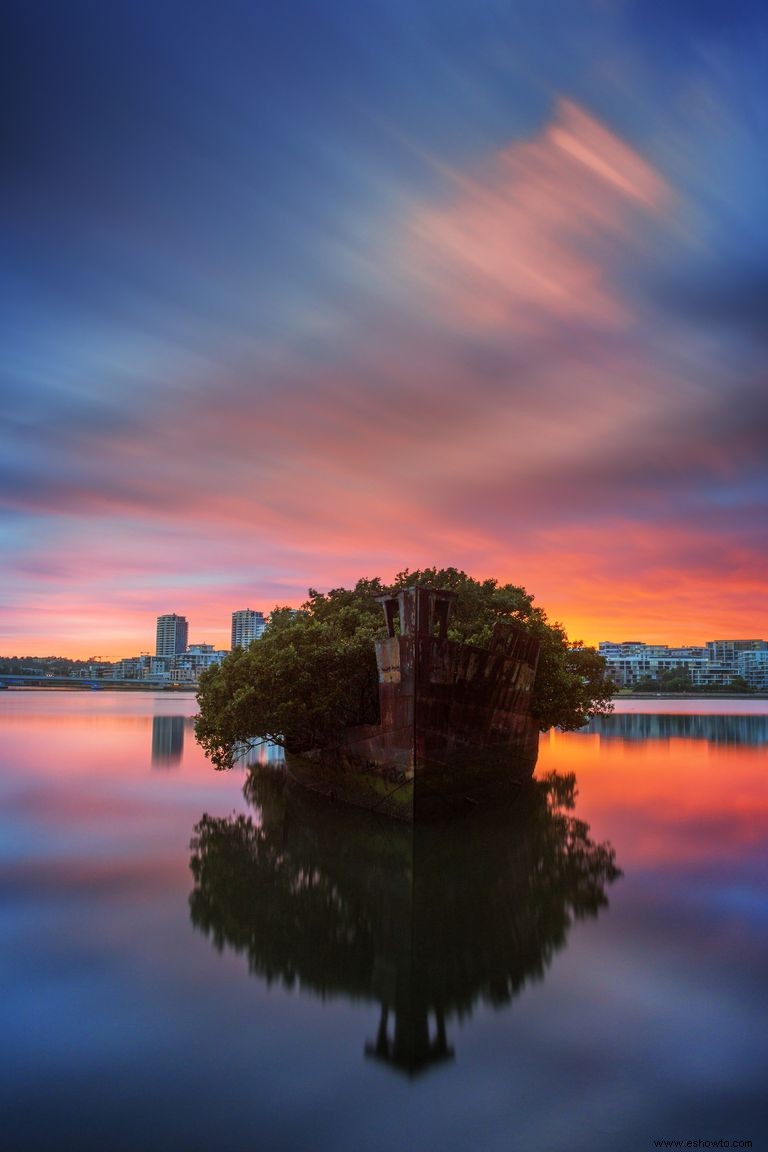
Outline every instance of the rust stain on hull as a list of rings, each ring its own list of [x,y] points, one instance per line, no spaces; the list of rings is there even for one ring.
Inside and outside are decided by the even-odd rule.
[[[388,635],[375,645],[379,679],[380,725],[350,729],[338,747],[314,750],[301,756],[286,754],[287,768],[301,783],[336,799],[376,810],[413,823],[467,805],[496,803],[515,793],[521,783],[532,776],[538,752],[538,728],[529,711],[540,646],[523,628],[507,621],[497,623],[488,649],[448,640],[447,631],[453,593],[416,586],[401,591],[395,596],[381,598]]]

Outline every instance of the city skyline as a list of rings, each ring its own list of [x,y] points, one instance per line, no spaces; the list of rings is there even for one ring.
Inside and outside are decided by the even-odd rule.
[[[76,640],[68,649],[55,650],[43,639],[35,643],[35,650],[19,647],[12,649],[9,641],[5,641],[0,649],[0,657],[59,657],[79,660],[90,659],[113,661],[124,659],[128,653],[135,653],[138,645],[140,653],[149,654],[152,649],[156,650],[156,627],[144,620],[143,625],[138,624],[136,631],[126,630],[119,642],[110,644],[107,631],[100,637],[96,627],[90,632],[91,642],[87,644]],[[595,626],[594,637],[588,640],[569,629],[569,637],[596,649],[605,644],[627,644],[638,643],[651,646],[665,646],[682,649],[703,647],[708,643],[720,640],[742,640],[755,631],[757,625],[750,628],[748,618],[743,635],[715,635],[711,640],[701,639],[704,634],[700,628],[698,637],[669,625],[665,632],[662,626],[649,631],[642,640],[640,628],[628,632],[629,639],[606,640],[598,620]],[[209,644],[218,651],[231,649],[232,624],[191,624],[199,638],[190,644]],[[216,619],[217,615],[208,612],[206,620]],[[263,611],[262,616],[268,622],[269,612]],[[304,597],[298,599],[294,606],[299,607]]]
[[[494,2],[246,4],[44,5],[10,1],[4,27],[7,125],[0,222],[3,249],[0,377],[6,418],[0,437],[0,650],[27,654],[122,655],[169,602],[178,603],[210,642],[226,644],[228,604],[299,605],[308,593],[417,567],[446,566],[524,586],[571,637],[595,645],[608,634],[688,643],[692,635],[736,636],[765,631],[768,388],[765,16],[760,4],[524,1],[506,10]]]
[[[209,629],[205,634],[205,639],[190,640],[190,625],[187,616],[177,613],[161,613],[155,619],[155,656],[180,655],[187,651],[208,650],[220,655],[251,642],[245,632],[253,632],[252,639],[260,638],[269,622],[269,612],[247,608],[232,610],[229,614],[230,624],[227,629]],[[768,640],[756,637],[752,636],[724,636],[671,642],[669,636],[655,636],[647,640],[641,640],[636,636],[619,640],[602,639],[591,645],[602,654],[615,657],[636,654],[633,650],[668,650],[672,653],[705,653],[709,648],[713,659],[721,660],[724,654],[722,649],[735,646],[747,650],[768,649]],[[168,636],[173,621],[174,644],[176,636],[176,621],[182,622],[183,646],[164,653],[160,651],[160,635]],[[82,657],[66,652],[50,652],[40,653],[0,651],[0,658],[45,657],[81,660]],[[230,646],[211,644],[211,637],[226,631]],[[132,656],[122,652],[112,659],[118,661],[135,658],[136,637],[132,642]],[[89,652],[88,659],[109,662],[109,658]],[[141,647],[139,656],[150,657],[149,647]]]

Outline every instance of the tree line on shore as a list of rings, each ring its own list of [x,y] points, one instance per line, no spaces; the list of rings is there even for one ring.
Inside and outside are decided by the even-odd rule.
[[[88,668],[95,663],[104,663],[95,657],[85,660],[54,656],[39,657],[35,656],[0,656],[0,674],[11,675],[39,675],[68,676],[72,673]]]
[[[636,693],[675,694],[683,693],[690,694],[748,694],[755,691],[742,676],[734,674],[728,684],[695,685],[688,669],[667,670],[656,677],[646,676],[631,686],[631,692]]]

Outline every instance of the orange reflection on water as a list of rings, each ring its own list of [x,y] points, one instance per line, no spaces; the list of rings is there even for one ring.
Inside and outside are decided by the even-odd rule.
[[[596,733],[564,733],[553,730],[541,736],[537,777],[552,771],[576,773],[578,786],[577,814],[589,822],[597,839],[605,837],[622,846],[622,865],[669,861],[688,862],[725,855],[763,843],[768,829],[768,748],[762,745],[719,744],[683,737],[642,740],[628,740]]]

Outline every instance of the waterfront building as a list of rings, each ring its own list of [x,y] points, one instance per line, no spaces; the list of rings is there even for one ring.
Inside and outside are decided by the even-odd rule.
[[[707,641],[706,646],[712,660],[716,662],[723,662],[735,666],[741,654],[746,652],[761,651],[768,649],[768,641],[751,639],[749,640],[723,640]]]
[[[251,642],[260,638],[266,627],[266,622],[263,612],[249,609],[244,609],[232,612],[231,641],[232,649],[239,647],[247,648]]]
[[[635,641],[621,643],[603,642],[599,643],[599,650],[606,660],[608,674],[620,687],[633,685],[648,678],[655,679],[668,672],[686,672],[696,686],[707,683],[710,669],[706,648],[695,646],[672,648],[666,645],[650,645]]]
[[[173,657],[186,651],[188,640],[188,623],[186,617],[175,614],[168,614],[157,617],[156,646],[156,657]]]
[[[768,643],[763,642],[764,648],[743,650],[736,654],[736,665],[739,673],[753,690],[768,690]]]
[[[226,650],[215,650],[212,644],[201,643],[189,646],[186,652],[180,654],[173,659],[170,666],[170,678],[175,683],[196,683],[201,672],[212,665],[221,663],[228,654]]]
[[[68,676],[73,679],[95,680],[114,677],[114,665],[112,662],[102,661],[88,663],[82,667],[69,672]]]
[[[124,680],[168,680],[170,661],[167,657],[154,656],[144,653],[138,656],[127,658],[116,662],[113,667],[113,675],[115,679]]]
[[[704,646],[671,647],[663,644],[647,644],[637,641],[617,643],[605,641],[599,643],[599,652],[605,659],[608,674],[619,687],[631,687],[644,680],[656,680],[671,672],[688,674],[693,688],[728,686],[735,676],[742,676],[753,689],[768,689],[768,640],[721,640],[707,642]]]

